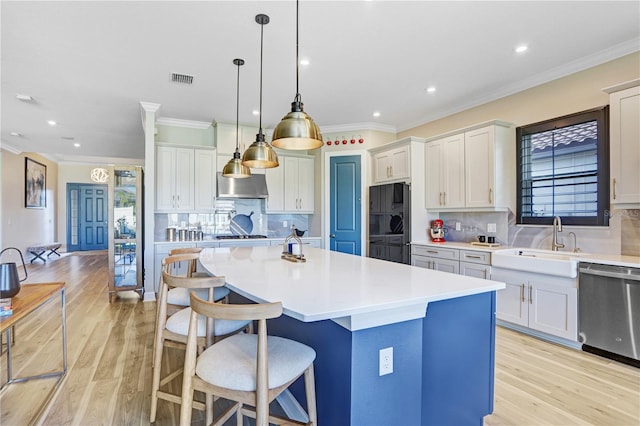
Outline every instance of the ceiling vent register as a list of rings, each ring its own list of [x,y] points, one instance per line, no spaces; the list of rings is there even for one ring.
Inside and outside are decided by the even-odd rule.
[[[193,84],[193,76],[189,75],[176,73],[172,73],[171,77],[171,81],[176,83],[187,84]]]

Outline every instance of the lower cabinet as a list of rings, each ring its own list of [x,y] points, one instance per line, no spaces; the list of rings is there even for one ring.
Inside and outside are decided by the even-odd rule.
[[[412,245],[411,252],[411,265],[446,272],[486,279],[489,279],[491,274],[490,257],[490,253],[482,251],[428,246],[416,245]]]
[[[493,268],[491,277],[495,280],[505,282],[506,288],[497,292],[496,313],[498,319],[570,340],[577,341],[578,318],[577,313],[577,280],[539,274],[526,273],[498,268]]]

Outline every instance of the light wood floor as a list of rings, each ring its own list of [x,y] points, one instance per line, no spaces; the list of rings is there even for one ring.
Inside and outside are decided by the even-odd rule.
[[[152,345],[155,303],[139,303],[136,296],[118,299],[116,303],[108,304],[106,253],[70,254],[43,265],[29,265],[29,282],[67,281],[68,372],[59,388],[53,390],[53,378],[10,385],[0,396],[0,425],[7,426],[32,424],[43,400],[53,391],[53,396],[38,423],[49,425],[145,425],[149,423]],[[495,407],[494,414],[485,418],[485,425],[640,425],[640,370],[593,355],[547,343],[498,327],[496,356]],[[21,375],[55,370],[60,367],[59,306],[58,301],[48,304],[16,326],[17,342],[14,347],[14,372]],[[178,424],[177,405],[159,401],[158,425]],[[169,349],[165,358],[174,365],[181,362],[180,351]],[[6,377],[5,354],[0,363],[2,382]],[[195,416],[194,424],[202,424],[202,418]]]

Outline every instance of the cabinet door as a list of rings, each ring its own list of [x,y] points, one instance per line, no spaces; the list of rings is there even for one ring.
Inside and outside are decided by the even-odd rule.
[[[194,209],[194,149],[176,148],[175,196],[175,209],[179,211],[190,211]]]
[[[391,179],[391,175],[390,164],[391,164],[389,152],[382,152],[374,155],[374,182],[384,182]]]
[[[577,341],[577,288],[572,288],[545,283],[531,281],[529,289],[529,302],[528,306],[529,326],[530,328],[575,341]]]
[[[409,148],[408,146],[404,146],[393,150],[389,153],[390,155],[390,174],[392,179],[404,179],[410,177]]]
[[[640,119],[640,87],[633,87],[610,95],[610,115],[611,119],[610,128],[610,169],[612,186],[610,198],[612,204],[632,203],[636,204],[640,203]]]
[[[459,274],[459,262],[450,260],[433,258],[433,269],[444,272]]]
[[[465,189],[466,207],[492,207],[495,201],[494,186],[494,178],[495,174],[494,167],[494,126],[490,126],[465,133],[464,157],[465,159],[465,175],[466,187]]]
[[[442,207],[442,191],[443,185],[442,181],[443,177],[443,164],[442,141],[435,141],[426,144],[426,156],[425,161],[426,169],[425,173],[426,177],[426,208],[435,208]]]
[[[490,266],[481,264],[465,262],[460,262],[460,274],[462,275],[485,279],[489,279],[490,275]]]
[[[286,211],[297,211],[299,200],[298,193],[299,163],[297,158],[293,157],[281,157],[281,164],[284,163],[284,207]]]
[[[216,146],[218,153],[222,154],[226,157],[231,155],[235,151],[236,139],[236,124],[217,123],[216,126]]]
[[[265,173],[268,192],[268,196],[265,207],[267,213],[276,212],[283,212],[285,208],[284,204],[285,200],[284,175],[284,166],[274,168],[266,169]]]
[[[464,207],[465,203],[465,150],[464,135],[455,135],[442,140],[442,159],[443,163],[442,174],[442,182],[441,186],[443,193],[442,202],[443,206],[449,208],[460,207]]]
[[[314,159],[310,158],[298,158],[298,199],[299,197],[298,206],[298,210],[302,212],[314,213],[314,196],[315,192],[314,187]]]
[[[432,263],[432,259],[428,257],[413,255],[411,257],[411,265],[414,266],[420,267],[422,268],[431,269]]]
[[[158,146],[156,149],[156,210],[172,210],[175,206],[175,154],[175,148],[171,147]]]
[[[496,292],[496,317],[499,319],[524,326],[528,326],[528,307],[525,296],[527,289],[526,283],[520,283],[506,282],[506,288]],[[497,278],[495,280],[501,280]]]
[[[195,161],[195,174],[194,207],[196,211],[213,211],[215,200],[216,190],[216,163],[217,159],[215,150],[194,150]]]

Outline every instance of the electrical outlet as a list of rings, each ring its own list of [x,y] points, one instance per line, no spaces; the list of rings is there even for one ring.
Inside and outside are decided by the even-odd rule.
[[[287,228],[288,226],[288,222],[286,221],[284,221],[282,222],[283,228]]]
[[[381,376],[393,373],[393,347],[387,347],[379,350],[379,376]]]
[[[497,229],[496,228],[496,224],[494,223],[488,223],[487,226],[487,232],[493,232],[495,233]]]
[[[461,224],[460,222],[456,222],[455,225],[455,230],[457,231],[461,231]]]

